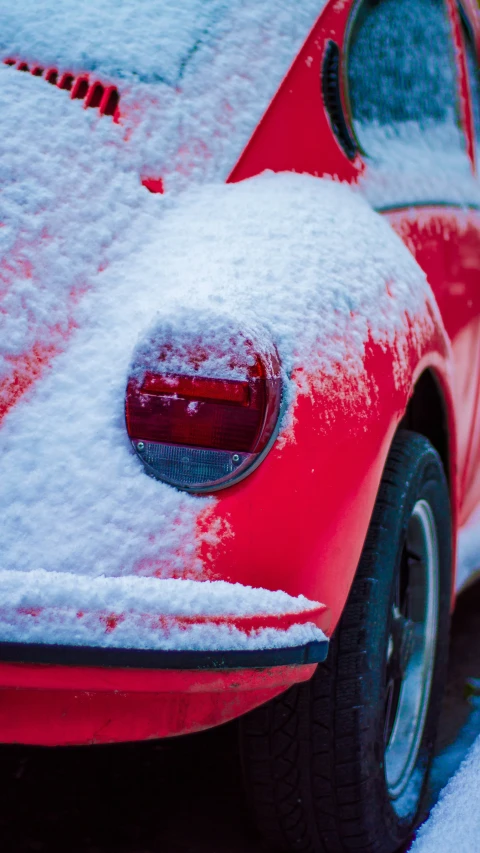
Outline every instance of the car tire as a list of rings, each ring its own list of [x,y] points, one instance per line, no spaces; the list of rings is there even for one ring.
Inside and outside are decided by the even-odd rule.
[[[296,686],[240,720],[240,744],[246,788],[259,828],[275,849],[308,853],[394,853],[408,840],[423,815],[429,772],[432,760],[446,670],[450,613],[452,553],[451,517],[448,486],[439,454],[423,436],[404,430],[398,431],[390,450],[360,562],[341,620],[332,638],[326,663],[319,665],[311,681]]]

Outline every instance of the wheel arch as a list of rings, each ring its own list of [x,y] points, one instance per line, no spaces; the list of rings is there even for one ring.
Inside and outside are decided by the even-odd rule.
[[[455,455],[452,439],[450,408],[445,395],[440,378],[432,368],[427,368],[421,374],[414,385],[413,392],[408,402],[404,415],[399,424],[399,429],[408,429],[418,433],[427,438],[439,454],[442,461],[451,493],[454,482],[454,459]]]
[[[435,368],[428,367],[420,374],[415,383],[404,414],[397,429],[409,429],[422,435],[429,440],[440,456],[447,480],[450,496],[452,527],[452,609],[455,601],[455,581],[457,558],[458,499],[456,433],[455,428],[454,409],[449,386]]]

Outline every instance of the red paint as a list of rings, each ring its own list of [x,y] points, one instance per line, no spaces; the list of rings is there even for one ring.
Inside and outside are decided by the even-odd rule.
[[[364,168],[359,156],[352,162],[348,160],[332,132],[323,102],[320,82],[322,62],[326,45],[329,39],[333,39],[341,47],[344,43],[346,27],[352,6],[352,0],[345,3],[330,1],[315,25],[273,100],[227,180],[234,182],[250,177],[265,170],[305,172],[318,176],[329,175],[354,183]]]
[[[104,623],[105,627],[105,634],[113,633],[117,626],[123,622],[125,618],[124,615],[120,614],[110,613],[111,614],[102,615],[98,618]]]
[[[256,471],[241,482],[225,490],[199,520],[196,558],[202,558],[205,576],[286,592],[326,603],[326,609],[283,617],[282,627],[312,619],[330,633],[340,618],[361,552],[388,450],[418,378],[427,368],[434,374],[443,397],[448,422],[451,495],[454,526],[462,525],[480,501],[480,213],[431,205],[389,210],[385,215],[427,274],[433,297],[424,314],[431,321],[419,347],[410,333],[401,343],[406,357],[401,375],[396,371],[394,348],[367,343],[364,384],[356,384],[340,363],[334,376],[308,376],[300,370],[293,378],[296,383],[295,423],[284,443],[277,443]],[[238,672],[161,672],[92,668],[0,664],[0,728],[2,740],[46,744],[102,742],[177,734],[215,725],[242,713],[313,673],[314,666]],[[239,181],[267,169],[334,176],[354,184],[368,167],[360,155],[349,161],[334,135],[322,101],[320,75],[326,44],[331,38],[343,49],[354,0],[330,0],[228,178]],[[448,2],[458,79],[460,117],[473,170],[475,166],[473,121],[462,33],[454,0]],[[12,404],[40,373],[55,352],[46,348],[24,358],[8,388]],[[279,619],[259,615],[235,620],[225,615],[209,621],[232,624],[246,632],[280,624]],[[480,24],[474,0],[463,2],[480,48]],[[163,180],[146,176],[141,181],[152,192],[163,192]],[[159,542],[159,557],[151,567],[139,565],[139,570],[164,575]],[[101,614],[107,631],[113,631],[122,614]],[[44,76],[56,84],[58,72],[51,68]],[[194,143],[185,142],[186,162]],[[228,530],[229,536],[204,535]],[[181,626],[189,627],[191,619],[182,617]],[[106,87],[99,108],[106,104]],[[301,393],[307,383],[311,393]]]
[[[154,193],[163,194],[164,192],[164,184],[162,178],[154,178],[144,177],[141,182],[144,187],[150,192],[156,194]]]
[[[480,386],[480,278],[478,267],[480,252],[480,214],[474,210],[469,212],[447,207],[442,209],[425,206],[420,213],[407,209],[392,211],[387,215],[392,226],[407,244],[419,263],[426,272],[440,310],[452,348],[451,358],[453,410],[456,414],[456,444],[458,487],[459,522],[463,525],[480,499],[480,481],[475,475],[480,461],[479,430],[475,428],[478,418],[478,397]]]
[[[169,632],[175,629],[186,630],[196,624],[217,626],[222,625],[249,635],[265,629],[287,630],[294,625],[314,624],[328,633],[331,623],[331,613],[325,605],[319,604],[303,611],[267,614],[257,614],[242,616],[228,614],[214,615],[161,615],[153,613],[143,613],[139,615],[140,620],[152,630]],[[76,618],[81,620],[88,616],[89,625],[102,624],[105,634],[112,634],[125,620],[125,614],[105,611],[77,611]],[[28,615],[34,619],[42,614],[46,619],[53,618],[61,612],[63,608],[50,609],[46,607],[20,607],[15,611],[22,616]],[[0,604],[0,616],[11,619],[11,612],[6,612]]]
[[[465,131],[467,146],[467,152],[472,164],[472,171],[475,170],[475,145],[472,108],[471,103],[471,95],[468,77],[467,65],[460,19],[456,0],[447,0],[448,11],[452,28],[453,42],[456,56],[456,60],[458,72],[459,100],[461,120]]]
[[[365,363],[368,380],[363,401],[361,392],[349,402],[338,392],[346,392],[350,381],[340,369],[334,380],[327,377],[315,396],[298,395],[296,407],[295,440],[273,449],[258,469],[242,482],[225,492],[203,522],[204,527],[228,522],[231,535],[224,539],[219,550],[205,541],[202,554],[206,563],[213,565],[217,577],[272,589],[282,589],[293,595],[305,594],[309,599],[325,602],[332,613],[331,633],[338,621],[359,559],[389,446],[408,400],[410,387],[396,388],[392,354],[370,344]],[[441,329],[425,343],[425,352],[417,354],[411,349],[412,374],[417,374],[428,365],[433,367],[444,385],[449,389],[447,354]]]
[[[71,91],[74,81],[74,75],[67,73],[63,73],[58,83],[58,88],[62,90]]]
[[[46,339],[35,343],[30,351],[18,356],[12,356],[6,359],[11,369],[4,379],[0,381],[0,424],[7,413],[19,400],[23,395],[37,380],[48,366],[53,358],[62,350],[69,335],[75,327],[73,319],[66,330],[58,325],[47,330]]]
[[[254,691],[268,687],[276,688],[286,682],[293,683],[310,677],[316,665],[274,667],[269,669],[197,671],[164,670],[160,671],[145,669],[98,667],[79,667],[56,665],[43,665],[0,662],[0,689],[15,687],[32,690],[46,689],[51,691],[74,690],[100,693],[113,691],[122,692],[163,694],[168,693],[221,693],[225,690]]]
[[[58,72],[57,69],[52,68],[54,69],[50,69],[46,72],[45,77],[46,81],[50,83],[52,85],[57,85],[58,76]]]
[[[87,670],[56,667],[28,667],[0,664],[0,727],[2,743],[22,742],[49,746],[71,744],[104,743],[141,740],[176,735],[200,730],[225,722],[269,700],[292,684],[308,679],[314,673],[315,665],[224,673],[168,672],[156,673],[132,671]]]
[[[115,86],[105,86],[103,96],[99,105],[99,111],[101,115],[107,115],[112,116],[115,123],[118,123],[120,119],[120,113],[119,106],[120,96],[118,90]]]

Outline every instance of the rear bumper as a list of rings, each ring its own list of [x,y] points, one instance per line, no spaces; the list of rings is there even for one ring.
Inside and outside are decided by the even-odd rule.
[[[260,666],[258,657],[239,659],[202,656],[202,664],[230,663],[230,667],[215,668],[175,669],[140,668],[99,665],[98,649],[94,649],[97,666],[25,661],[38,650],[28,646],[20,650],[2,644],[2,654],[23,658],[23,662],[0,662],[0,740],[4,743],[20,743],[50,746],[122,742],[167,737],[195,732],[227,722],[266,702],[295,684],[310,679],[316,668],[316,663],[280,663],[281,659],[299,658],[298,650],[283,650],[273,666]],[[318,648],[301,651],[305,659],[324,656],[326,648],[323,644]],[[46,660],[46,649],[40,649],[39,658]],[[250,664],[249,668],[239,667],[240,662]],[[176,654],[168,662],[179,662]],[[185,665],[191,658],[182,656]]]
[[[256,650],[180,650],[158,650],[127,648],[110,648],[48,644],[33,644],[9,642],[0,643],[0,662],[87,667],[128,668],[139,670],[178,670],[183,671],[253,669],[257,669],[314,664],[324,661],[328,652],[328,638],[323,639],[292,647],[255,649]]]
[[[263,703],[298,682],[308,679],[327,654],[329,611],[324,605],[281,593],[222,582],[161,580],[154,578],[86,578],[37,572],[28,573],[0,572],[0,741],[48,745],[102,743],[164,737],[197,731],[226,722]]]

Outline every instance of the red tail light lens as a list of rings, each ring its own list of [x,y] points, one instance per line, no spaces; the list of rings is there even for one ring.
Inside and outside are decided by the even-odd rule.
[[[248,406],[250,399],[249,381],[242,381],[206,378],[197,376],[167,375],[162,376],[147,372],[144,379],[142,387],[143,392],[151,395],[170,396],[174,395],[188,399],[213,402],[217,400],[227,403]]]
[[[160,350],[157,357],[158,370],[151,370],[151,352],[145,360],[145,350],[140,358],[148,362],[147,368],[135,363],[128,383],[126,397],[126,423],[129,436],[149,473],[178,487],[192,491],[210,491],[227,485],[240,478],[262,459],[274,437],[279,416],[281,397],[280,365],[275,348],[261,354],[252,351],[253,343],[245,340],[245,364],[231,363],[233,379],[203,374],[202,367],[207,360],[206,356],[193,353],[185,366],[193,372],[168,372],[168,361],[172,361],[170,349],[166,355]]]

